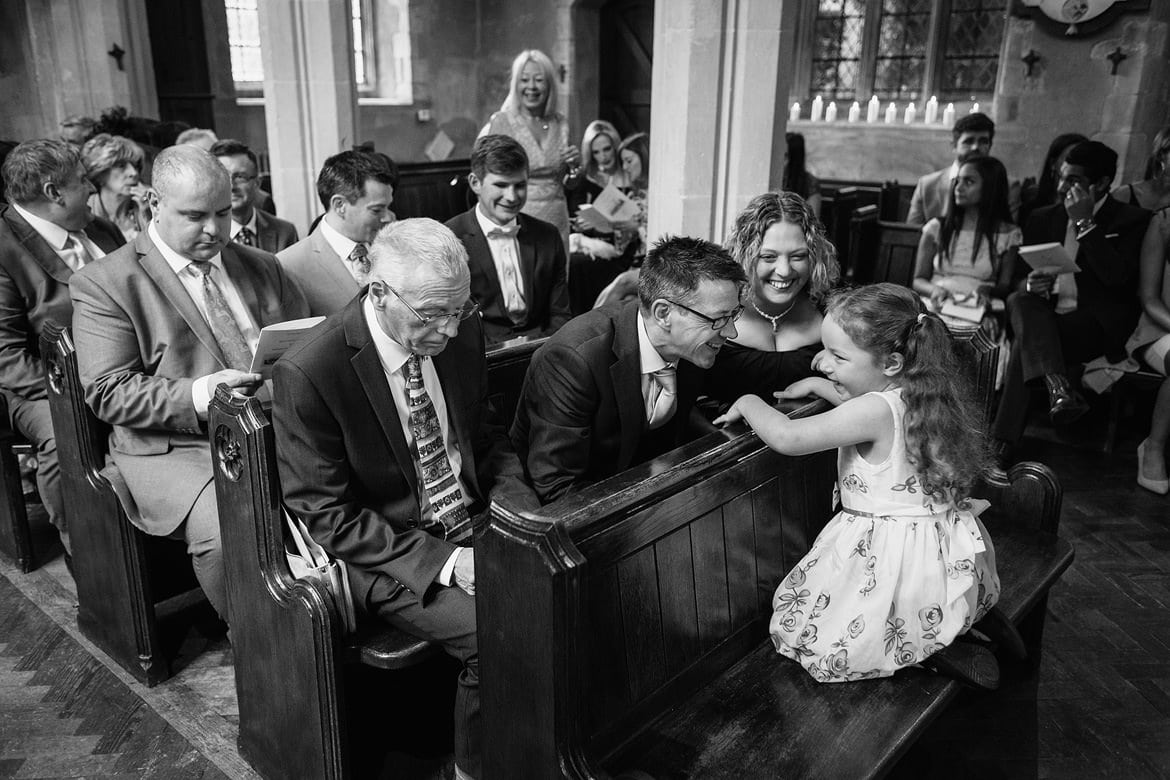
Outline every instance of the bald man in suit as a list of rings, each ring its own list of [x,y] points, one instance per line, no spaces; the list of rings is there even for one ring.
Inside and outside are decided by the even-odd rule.
[[[209,398],[221,382],[243,394],[256,391],[261,377],[248,370],[261,327],[308,314],[304,299],[271,254],[228,242],[232,187],[227,171],[209,153],[192,146],[175,146],[161,152],[154,164],[151,226],[132,243],[74,275],[71,285],[74,339],[86,401],[99,419],[111,425],[110,452],[115,469],[115,488],[124,501],[134,504],[128,515],[146,533],[186,540],[196,575],[210,602],[221,616],[227,616],[217,509],[206,423]]]

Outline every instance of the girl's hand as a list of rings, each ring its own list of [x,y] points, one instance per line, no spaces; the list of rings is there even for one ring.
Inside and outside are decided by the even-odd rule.
[[[773,394],[777,400],[784,400],[799,399],[811,397],[818,397],[833,403],[840,403],[841,398],[830,381],[821,377],[810,377],[796,382],[784,389]]]
[[[728,410],[722,415],[713,420],[713,425],[724,426],[736,422],[745,420],[744,411],[745,405],[753,401],[763,401],[754,395],[745,395],[736,400]]]
[[[952,292],[940,286],[935,286],[930,295],[931,308],[936,312],[941,310],[943,303],[952,297]]]

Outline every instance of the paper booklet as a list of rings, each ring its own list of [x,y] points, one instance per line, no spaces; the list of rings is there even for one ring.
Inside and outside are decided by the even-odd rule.
[[[1062,243],[1052,242],[1019,247],[1019,255],[1033,270],[1052,275],[1056,275],[1064,273],[1076,273],[1080,271],[1073,258],[1069,256]]]
[[[636,218],[640,211],[638,204],[611,184],[608,184],[592,203],[594,209],[611,222],[626,222]]]
[[[283,355],[291,347],[309,330],[325,320],[325,316],[316,316],[277,323],[262,328],[251,365],[250,371],[261,375],[264,380],[271,379],[272,367]]]
[[[974,296],[970,301],[946,300],[938,313],[943,316],[974,323],[980,323],[985,313],[985,306],[978,301],[978,296]]]

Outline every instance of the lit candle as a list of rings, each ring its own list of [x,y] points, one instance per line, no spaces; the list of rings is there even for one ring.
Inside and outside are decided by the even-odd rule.
[[[811,106],[810,121],[816,122],[821,120],[823,109],[823,102],[821,96],[817,94],[814,98]]]
[[[848,122],[853,123],[857,122],[860,118],[860,114],[861,112],[859,102],[854,101],[849,109],[848,118]]]
[[[948,103],[943,112],[942,122],[946,126],[951,127],[954,123],[955,111],[953,103]]]
[[[904,117],[904,123],[908,125],[914,124],[916,117],[916,109],[914,103],[910,102],[905,110]]]
[[[837,107],[835,101],[829,103],[825,113],[825,122],[835,122],[837,115]]]
[[[789,117],[789,122],[794,122],[800,119],[800,113],[801,111],[799,102],[794,102],[790,110]]]
[[[896,121],[897,113],[896,104],[891,101],[885,113],[885,124],[892,124]]]
[[[970,109],[969,113],[977,113],[981,110],[978,102],[973,102]]]
[[[868,102],[867,113],[867,117],[866,121],[869,123],[877,123],[880,106],[879,100],[874,94]]]
[[[933,124],[937,121],[938,115],[938,102],[935,96],[931,96],[927,103],[925,111],[925,121],[928,125]]]

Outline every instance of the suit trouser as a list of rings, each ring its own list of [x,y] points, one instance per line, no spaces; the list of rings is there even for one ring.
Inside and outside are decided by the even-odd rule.
[[[446,653],[462,663],[463,668],[458,679],[454,710],[455,762],[462,771],[473,777],[479,777],[481,766],[481,729],[478,684],[478,651],[475,599],[457,587],[433,586],[424,607],[415,595],[389,576],[374,574],[366,600],[367,611],[409,634],[442,644]],[[359,590],[371,576],[369,572],[360,572],[350,569],[351,583]]]
[[[1067,375],[1067,364],[1086,362],[1106,352],[1107,334],[1096,319],[1080,309],[1059,315],[1055,312],[1052,301],[1037,295],[1017,292],[1009,296],[1006,307],[1014,338],[1001,398],[993,427],[993,437],[1013,444],[1020,439],[1026,426],[1030,394],[1028,384],[1054,373]]]
[[[223,620],[227,621],[227,598],[218,512],[218,505],[214,482],[210,480],[200,493],[183,522],[168,537],[185,541],[196,577],[209,602]]]
[[[36,479],[38,491],[51,523],[57,530],[67,554],[72,552],[64,511],[64,504],[61,486],[59,464],[52,425],[49,403],[48,399],[28,400],[9,395],[9,405],[13,427],[35,446],[37,460]]]

